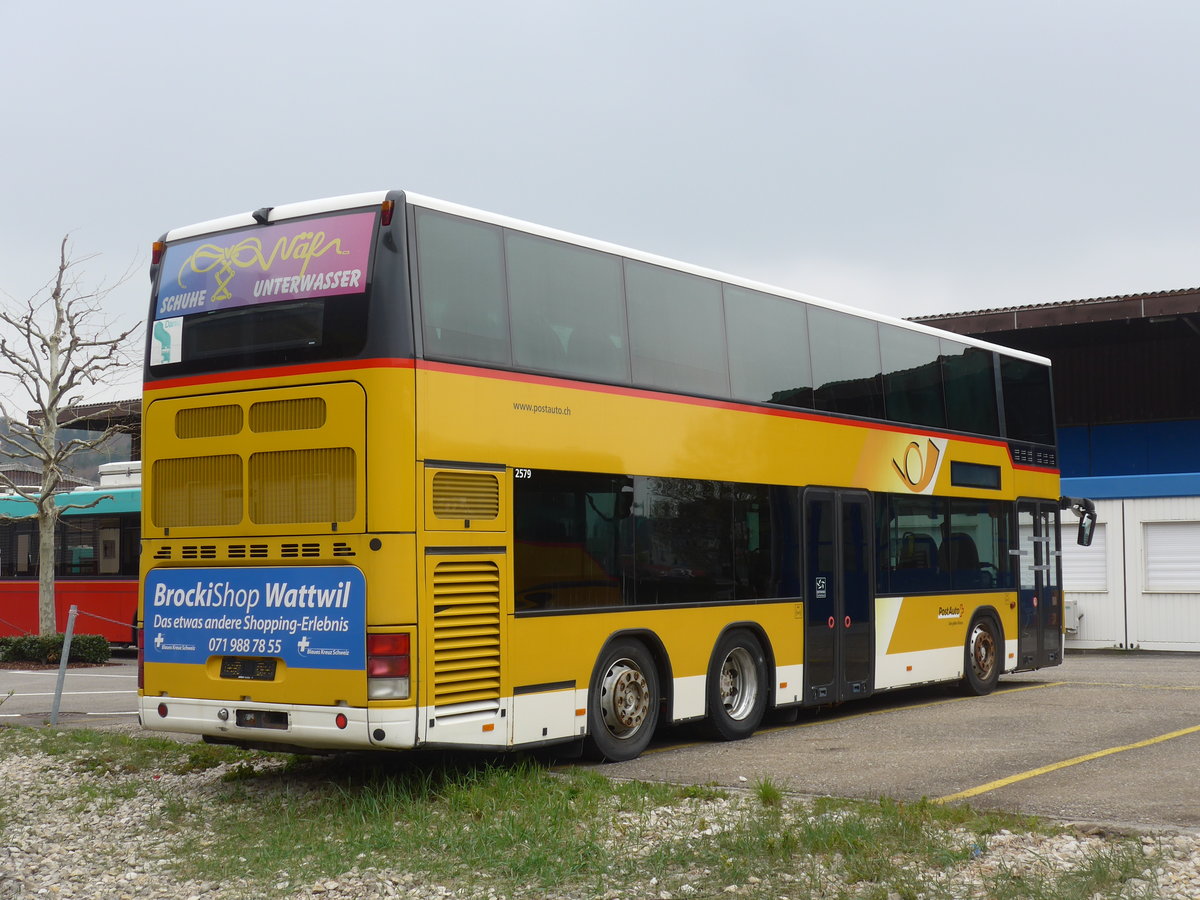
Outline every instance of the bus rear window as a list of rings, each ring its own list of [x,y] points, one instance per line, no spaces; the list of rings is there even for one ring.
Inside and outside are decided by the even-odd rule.
[[[323,307],[321,301],[304,301],[261,309],[237,309],[222,313],[212,313],[188,322],[184,333],[183,356],[188,359],[210,359],[228,354],[230,348],[239,347],[243,353],[290,350],[320,346],[323,342]]]
[[[245,307],[168,320],[155,322],[151,346],[150,370],[157,375],[173,375],[252,365],[260,366],[354,357],[362,351],[367,335],[367,303],[365,295],[317,300],[306,300],[261,307]],[[164,347],[169,348],[169,356],[160,351]]]

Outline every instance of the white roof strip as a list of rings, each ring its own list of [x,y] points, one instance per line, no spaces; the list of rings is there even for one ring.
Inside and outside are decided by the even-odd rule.
[[[355,208],[380,205],[386,196],[386,191],[376,191],[286,204],[272,208],[268,218],[269,222]],[[166,240],[170,242],[243,227],[250,227],[257,224],[252,212],[247,212],[173,229],[167,233]]]
[[[1046,365],[1051,361],[1045,357],[879,313],[868,311],[810,295],[615,244],[411,192],[404,192],[405,199],[410,204],[608,253],[614,254],[756,291],[815,305],[913,331],[941,337],[959,343]],[[389,191],[374,191],[281,205],[270,210],[269,222],[380,204],[386,197]],[[256,224],[250,212],[170,230],[165,240],[174,241]]]

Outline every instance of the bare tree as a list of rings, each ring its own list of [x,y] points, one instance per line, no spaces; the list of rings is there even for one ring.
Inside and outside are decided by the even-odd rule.
[[[70,474],[69,460],[80,452],[100,447],[124,429],[116,424],[93,437],[61,439],[60,432],[80,423],[85,391],[106,385],[116,373],[132,364],[132,337],[141,325],[115,331],[104,315],[103,300],[130,277],[133,267],[114,283],[85,288],[77,268],[84,261],[71,259],[68,236],[63,236],[56,275],[26,301],[17,301],[6,294],[0,313],[0,379],[11,382],[0,403],[10,421],[8,434],[0,433],[0,457],[26,462],[41,475],[39,485],[22,485],[0,471],[0,485],[33,503],[39,532],[39,632],[45,636],[57,633],[54,604],[55,588],[56,526],[64,510],[91,508],[110,495],[99,494],[88,503],[57,505],[55,495],[64,489],[64,478]]]

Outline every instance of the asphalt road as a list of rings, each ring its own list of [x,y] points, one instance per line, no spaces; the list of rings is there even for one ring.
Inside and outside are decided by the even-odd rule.
[[[896,692],[829,711],[804,713],[795,725],[764,729],[748,740],[726,744],[668,739],[637,760],[600,767],[605,774],[644,780],[743,786],[768,778],[781,788],[802,794],[911,800],[925,798],[1082,822],[1174,828],[1200,829],[1200,679],[1200,656],[1193,654],[1141,653],[1069,653],[1061,667],[1002,678],[999,690],[986,697],[964,697],[944,688]]]
[[[88,727],[106,727],[137,724],[137,688],[136,659],[115,657],[110,665],[67,669],[59,710],[59,726],[82,725]],[[58,677],[58,669],[2,669],[0,676],[0,724],[16,724],[28,726],[42,726],[50,721]]]
[[[1062,667],[1002,678],[999,690],[987,697],[963,697],[946,688],[898,692],[824,711],[806,711],[796,724],[765,728],[747,740],[725,744],[698,739],[684,729],[669,729],[641,759],[596,767],[608,776],[647,780],[747,787],[762,779],[799,794],[913,800],[924,798],[1106,825],[1200,829],[1200,666],[1200,654],[1134,653],[1069,653]],[[115,660],[115,665],[67,671],[59,726],[136,728],[136,669],[133,659]],[[14,692],[0,707],[0,723],[40,726],[48,722],[58,671],[0,670],[0,698]]]

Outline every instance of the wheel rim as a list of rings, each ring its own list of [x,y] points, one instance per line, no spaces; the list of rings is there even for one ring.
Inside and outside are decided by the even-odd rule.
[[[625,657],[614,662],[605,673],[600,686],[600,704],[601,716],[608,732],[616,739],[629,739],[637,733],[646,720],[650,707],[650,689],[644,674],[635,662]]]
[[[726,656],[721,666],[719,687],[721,701],[727,715],[734,720],[743,720],[750,714],[756,703],[759,689],[757,668],[753,656],[745,647],[737,647]]]
[[[969,651],[972,668],[976,678],[985,683],[991,679],[996,663],[996,639],[990,628],[980,623],[975,626],[971,634]]]

